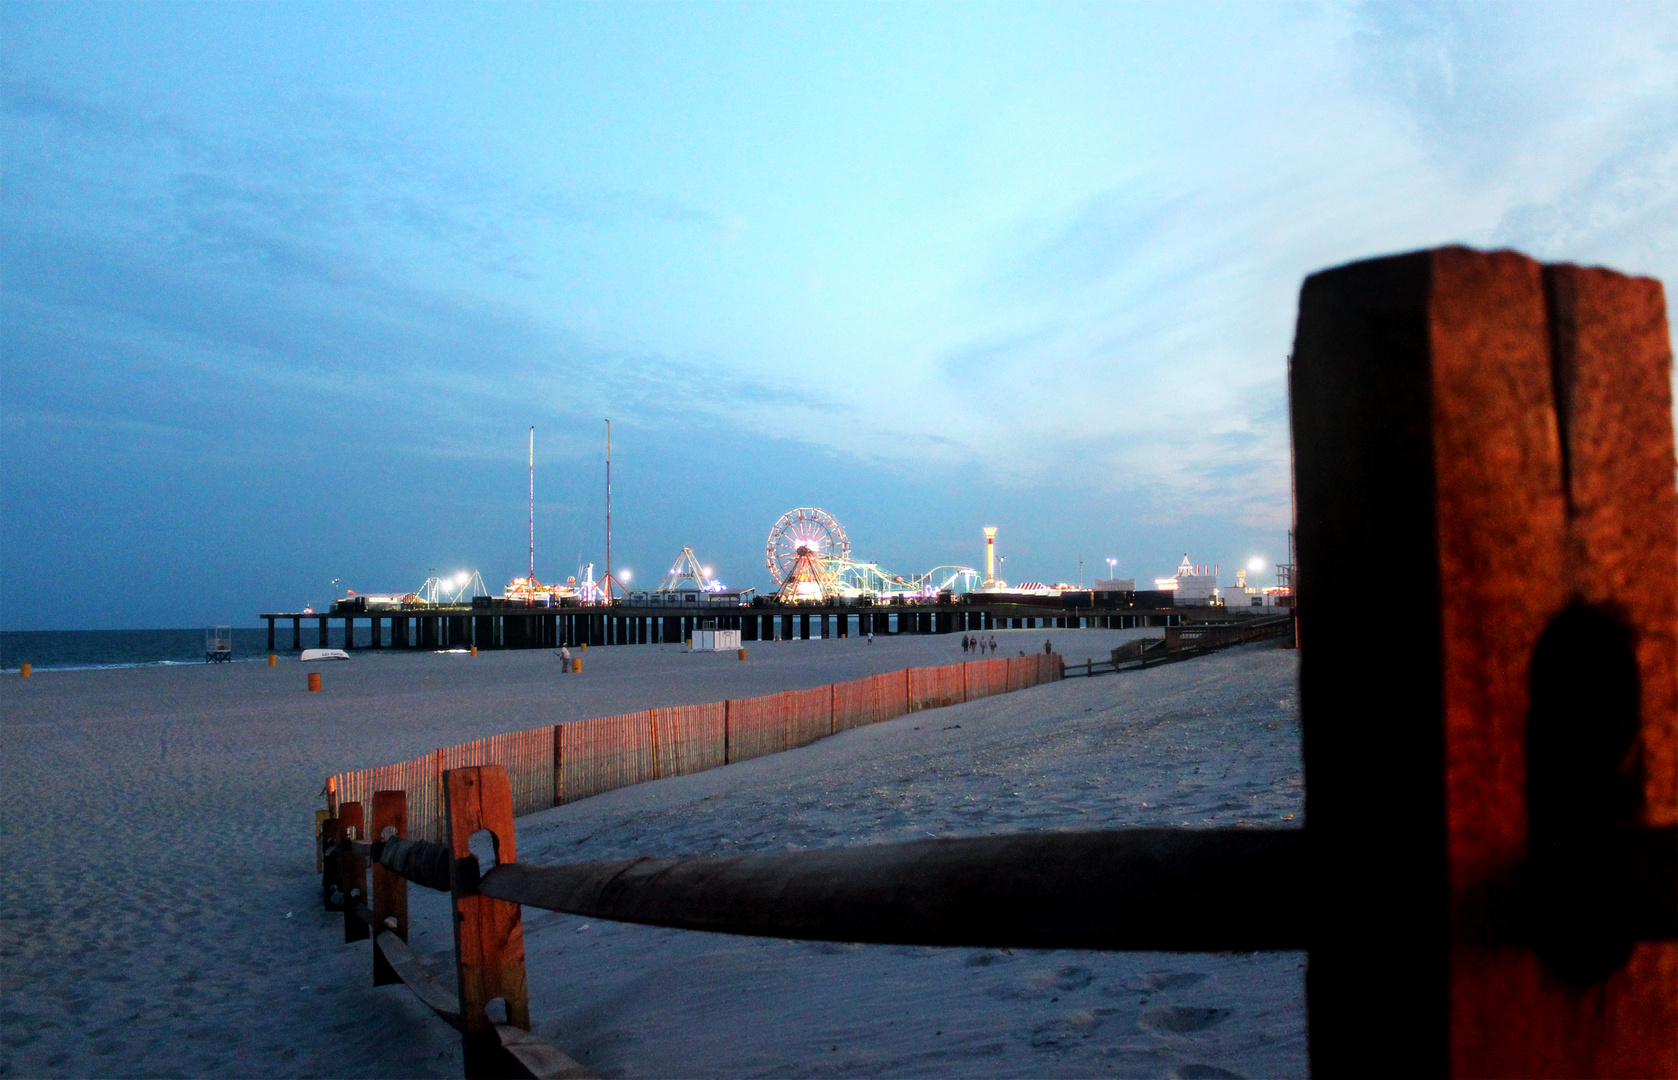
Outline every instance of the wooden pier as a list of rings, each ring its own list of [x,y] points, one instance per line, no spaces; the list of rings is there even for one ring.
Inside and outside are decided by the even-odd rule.
[[[497,598],[487,606],[480,597],[478,604],[429,605],[397,609],[266,613],[269,651],[277,650],[277,623],[291,621],[291,650],[304,649],[304,623],[315,624],[317,647],[327,648],[330,622],[342,623],[344,649],[548,648],[632,644],[681,644],[700,628],[738,629],[744,642],[876,635],[973,633],[1005,629],[1038,629],[1163,627],[1228,616],[1224,608],[1051,607],[1026,603],[927,602],[914,604],[844,605],[633,607],[623,603],[549,607],[504,602]]]

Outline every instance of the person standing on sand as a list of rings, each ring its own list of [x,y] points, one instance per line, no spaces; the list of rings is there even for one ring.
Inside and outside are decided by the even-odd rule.
[[[562,673],[569,673],[571,664],[571,658],[568,646],[562,646],[559,653],[562,663]]]
[[[1044,651],[1045,655],[1049,655],[1052,654],[1052,648],[1050,642],[1046,638],[1045,642]]]
[[[997,651],[999,647],[996,638],[992,634],[989,644],[991,652],[993,653]]]
[[[872,645],[874,637],[873,631],[871,629],[867,636],[867,641],[869,645]]]

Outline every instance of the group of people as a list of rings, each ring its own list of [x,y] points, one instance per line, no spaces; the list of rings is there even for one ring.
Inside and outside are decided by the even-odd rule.
[[[976,652],[983,654],[989,652],[995,653],[999,644],[993,634],[988,641],[981,636],[974,636],[964,635],[962,641],[963,653]]]

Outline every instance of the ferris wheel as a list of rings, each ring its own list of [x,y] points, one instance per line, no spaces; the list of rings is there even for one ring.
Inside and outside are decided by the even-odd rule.
[[[767,545],[767,566],[773,580],[779,586],[800,560],[848,560],[850,547],[843,527],[833,516],[818,508],[800,508],[788,512],[779,519],[769,533]]]

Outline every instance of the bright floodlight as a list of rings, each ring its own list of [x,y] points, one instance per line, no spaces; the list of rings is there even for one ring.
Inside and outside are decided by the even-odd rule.
[[[463,571],[455,574],[454,582],[457,587],[465,585],[470,579],[470,576],[467,572]]]
[[[1265,566],[1264,558],[1255,556],[1250,562],[1248,566],[1249,571],[1255,573],[1262,571]]]
[[[632,571],[627,568],[620,568],[618,575],[621,581],[626,582],[630,581],[632,578]]]
[[[712,575],[712,568],[708,567],[701,567],[702,573],[706,578],[710,578]]]

